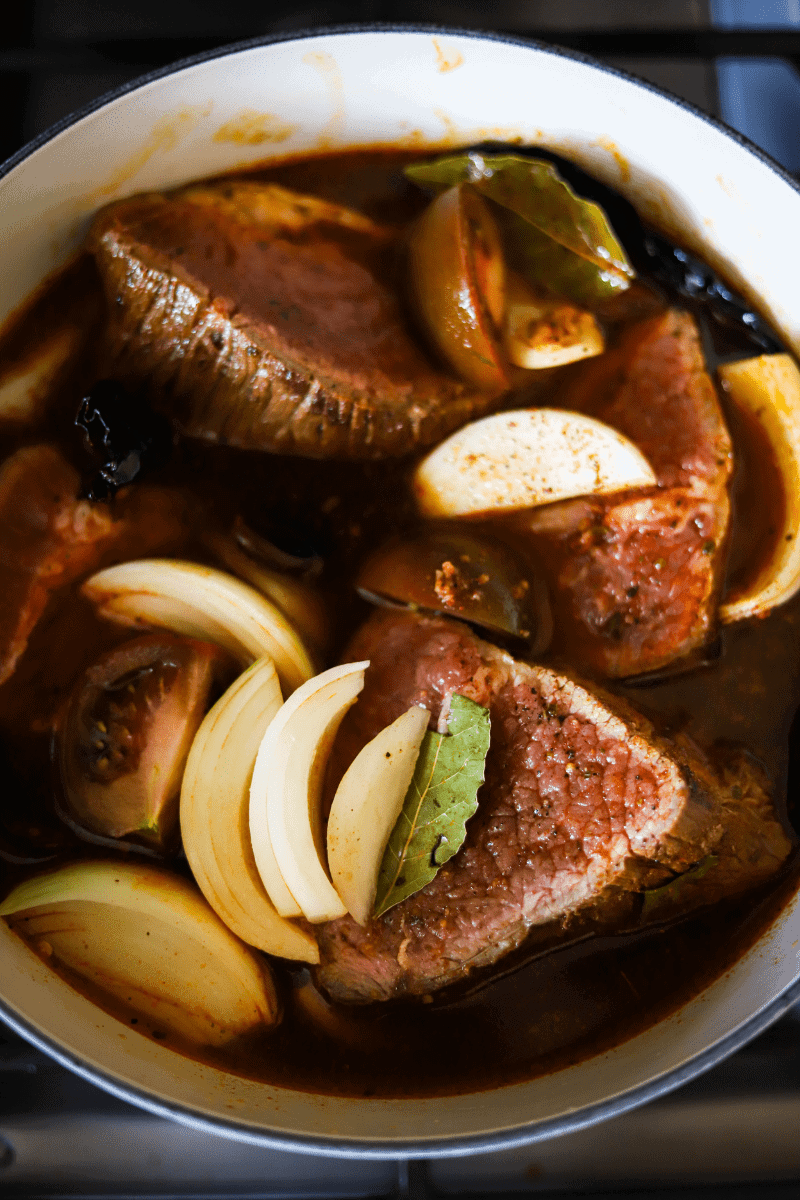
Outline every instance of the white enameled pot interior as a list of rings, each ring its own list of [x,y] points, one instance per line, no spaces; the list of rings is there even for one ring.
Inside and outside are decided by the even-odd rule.
[[[244,49],[165,75],[111,101],[53,136],[0,180],[0,321],[78,247],[92,213],[104,203],[141,190],[159,189],[275,157],[357,145],[453,146],[492,138],[537,143],[565,152],[633,200],[641,212],[686,241],[751,296],[795,349],[800,351],[800,297],[790,245],[800,221],[800,194],[772,167],[716,127],[676,102],[610,71],[549,51],[468,35],[378,31],[319,35]],[[596,1119],[614,1098],[621,1108],[654,1081],[681,1078],[688,1062],[750,1022],[800,976],[800,902],[796,897],[763,939],[726,974],[680,1012],[610,1052],[537,1081],[470,1096],[414,1102],[331,1099],[255,1084],[184,1059],[107,1016],[59,980],[0,921],[0,1004],[21,1029],[113,1089],[186,1120],[203,1119],[238,1136],[308,1141],[309,1148],[372,1144],[375,1152],[419,1151],[524,1128],[523,1138],[554,1130],[559,1123]]]

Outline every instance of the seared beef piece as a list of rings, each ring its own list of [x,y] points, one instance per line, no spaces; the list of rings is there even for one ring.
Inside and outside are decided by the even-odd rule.
[[[81,477],[56,448],[45,444],[20,449],[0,468],[0,684],[10,677],[52,592],[113,561],[171,548],[183,535],[188,509],[180,494],[161,488],[135,488],[113,508],[80,499]]]
[[[556,400],[559,406],[588,412],[622,431],[638,445],[652,465],[658,480],[657,488],[611,497],[573,501],[536,511],[528,525],[546,543],[544,556],[553,568],[561,639],[570,649],[570,658],[605,675],[622,677],[660,668],[705,644],[713,628],[724,567],[730,508],[727,486],[732,467],[731,443],[713,385],[705,369],[695,322],[687,314],[671,311],[631,327],[618,346],[579,370]]]
[[[657,737],[650,723],[618,699],[596,694],[562,673],[522,663],[480,640],[460,622],[378,611],[358,633],[347,653],[353,659],[370,659],[363,692],[344,723],[338,749],[344,767],[367,741],[414,703],[428,707],[435,726],[443,701],[455,691],[491,709],[491,744],[477,814],[470,820],[465,844],[427,887],[363,929],[348,917],[320,927],[320,983],[339,1001],[364,1002],[433,991],[499,958],[522,942],[531,926],[569,917],[619,893],[657,887],[700,861],[719,844],[732,792],[690,742]],[[767,809],[757,818],[786,856],[788,843]],[[770,871],[780,863],[773,855]]]
[[[189,435],[241,447],[308,456],[360,459],[401,455],[437,441],[459,426],[497,406],[497,394],[479,391],[433,365],[410,333],[393,277],[401,232],[377,225],[357,212],[274,185],[243,182],[192,188],[172,195],[150,194],[119,202],[100,212],[89,235],[110,304],[112,337],[119,355],[116,371],[149,383],[166,398],[166,409]]]
[[[683,877],[679,887],[669,887],[657,893],[646,907],[642,919],[644,923],[665,921],[702,906],[708,905],[750,889],[772,877],[786,859],[791,849],[791,844],[784,830],[775,817],[768,781],[761,767],[745,751],[735,751],[719,764],[719,772],[723,785],[718,809],[723,828],[722,837],[713,848],[712,857],[700,864],[700,869]]]

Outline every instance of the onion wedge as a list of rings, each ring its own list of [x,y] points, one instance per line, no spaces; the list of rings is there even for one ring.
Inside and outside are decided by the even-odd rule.
[[[719,374],[722,385],[734,404],[759,424],[772,449],[782,478],[785,500],[783,523],[776,535],[772,552],[754,579],[720,606],[719,615],[722,623],[730,623],[749,617],[762,616],[791,598],[800,586],[800,369],[787,353],[761,356],[720,366]]]
[[[330,813],[327,835],[328,861],[333,883],[351,915],[362,926],[371,918],[376,891],[379,869],[388,840],[400,814],[413,775],[423,738],[428,728],[430,714],[427,709],[416,706],[409,709],[365,746],[348,769],[337,790]]]
[[[41,345],[32,361],[14,366],[0,377],[0,419],[23,420],[33,420],[40,414],[53,383],[71,359],[77,355],[84,338],[84,331],[75,325],[57,330]]]
[[[195,737],[184,773],[180,804],[181,835],[186,856],[199,887],[220,918],[242,940],[272,955],[314,963],[320,960],[315,938],[279,915],[266,893],[252,852],[249,829],[249,791],[256,756],[267,727],[281,706],[282,699],[274,664],[267,658],[259,660],[237,679],[205,717]]]
[[[23,882],[0,904],[0,916],[33,946],[135,1009],[160,1029],[166,1027],[200,1044],[219,1045],[258,1026],[275,1024],[279,1016],[279,1004],[269,969],[218,918],[195,887],[186,880],[154,867],[116,862],[80,862]]]
[[[258,753],[251,786],[250,805],[250,825],[253,853],[267,891],[280,913],[282,908],[273,887],[275,866],[306,918],[315,924],[340,917],[347,911],[325,870],[321,812],[321,792],[327,758],[341,720],[362,689],[367,661],[336,666],[308,681],[291,696],[268,727]],[[275,864],[270,861],[269,846],[274,853]]]
[[[530,371],[561,366],[603,353],[605,344],[602,332],[593,314],[567,301],[543,296],[536,293],[516,274],[509,273],[507,289],[507,304],[504,326],[505,349],[511,362]]]
[[[530,508],[583,495],[602,494],[655,485],[656,480],[650,465],[635,445],[612,427],[580,413],[544,408],[505,412],[470,423],[444,441],[422,460],[414,473],[413,486],[419,508],[426,517],[445,518]]]
[[[274,661],[283,691],[287,695],[314,674],[311,658],[296,630],[278,608],[252,587],[224,572],[191,562],[163,559],[141,559],[110,567],[91,576],[82,586],[82,591],[96,606],[101,616],[128,624],[156,626],[221,645],[246,667],[255,659],[267,655]]]
[[[257,562],[241,549],[231,540],[220,535],[210,535],[205,541],[226,567],[255,588],[277,606],[309,645],[324,648],[328,640],[329,628],[323,600],[316,590],[308,584],[284,571],[274,570]]]

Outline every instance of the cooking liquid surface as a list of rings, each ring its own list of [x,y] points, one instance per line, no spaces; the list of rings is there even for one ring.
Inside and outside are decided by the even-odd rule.
[[[796,853],[779,879],[763,890],[694,915],[668,928],[610,933],[579,917],[566,932],[559,925],[534,929],[528,942],[487,976],[420,1001],[352,1008],[331,1005],[314,989],[306,969],[276,964],[286,1012],[279,1028],[203,1054],[98,994],[91,997],[131,1026],[177,1049],[248,1077],[312,1092],[358,1096],[427,1096],[480,1090],[550,1072],[617,1044],[674,1010],[727,969],[760,936],[798,885]],[[275,457],[183,442],[165,467],[147,481],[188,488],[225,529],[237,514],[258,530],[311,541],[326,558],[320,583],[334,621],[333,663],[370,609],[352,592],[352,573],[367,552],[393,532],[413,526],[407,463],[341,464]],[[55,861],[109,853],[79,840],[53,816],[50,724],[79,673],[103,650],[131,636],[131,631],[96,619],[88,603],[73,593],[56,598],[32,636],[28,650],[10,683],[0,689],[0,736],[10,768],[21,782],[0,792],[0,893],[42,867],[24,859],[55,853]],[[792,824],[785,806],[791,725],[800,700],[800,603],[800,597],[767,618],[724,629],[706,665],[663,682],[612,686],[668,733],[687,732],[705,747],[719,741],[744,745],[762,761],[774,785],[778,811]],[[360,207],[381,220],[405,221],[420,208],[420,195],[402,180],[400,158],[382,153],[336,156],[272,169],[262,177]],[[740,466],[734,484],[735,525],[728,577],[739,579],[778,519],[782,498],[765,505],[765,485],[777,476],[763,445],[741,421],[730,422]],[[85,463],[79,437],[69,426],[80,394],[79,381],[67,381],[44,431],[34,438],[13,431],[4,441],[4,452],[24,440],[60,440],[72,461]],[[203,560],[210,557],[192,533],[175,553]],[[635,930],[639,901],[635,897],[622,927]],[[507,522],[495,531],[511,541],[514,533]],[[14,336],[6,339],[5,354],[14,352]],[[88,995],[85,982],[71,980]]]

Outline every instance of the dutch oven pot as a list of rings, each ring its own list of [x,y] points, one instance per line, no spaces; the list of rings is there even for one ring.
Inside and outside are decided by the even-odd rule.
[[[434,30],[343,30],[234,47],[156,74],[107,98],[45,134],[8,163],[0,180],[0,321],[79,246],[92,213],[102,204],[138,191],[171,187],[274,157],[375,143],[442,148],[493,139],[540,143],[565,154],[630,198],[643,214],[703,256],[758,305],[797,354],[800,350],[800,306],[795,257],[787,243],[800,227],[800,192],[794,182],[762,154],[680,101],[580,56],[498,37]],[[120,1024],[63,983],[0,922],[0,1014],[17,1032],[92,1082],[151,1111],[212,1131],[264,1145],[365,1156],[456,1154],[529,1142],[600,1120],[672,1089],[743,1044],[800,998],[800,899],[796,896],[760,940],[731,970],[674,1015],[612,1050],[540,1079],[478,1094],[419,1101],[327,1098],[250,1082],[182,1057]],[[261,115],[245,140],[226,136],[247,111]]]

